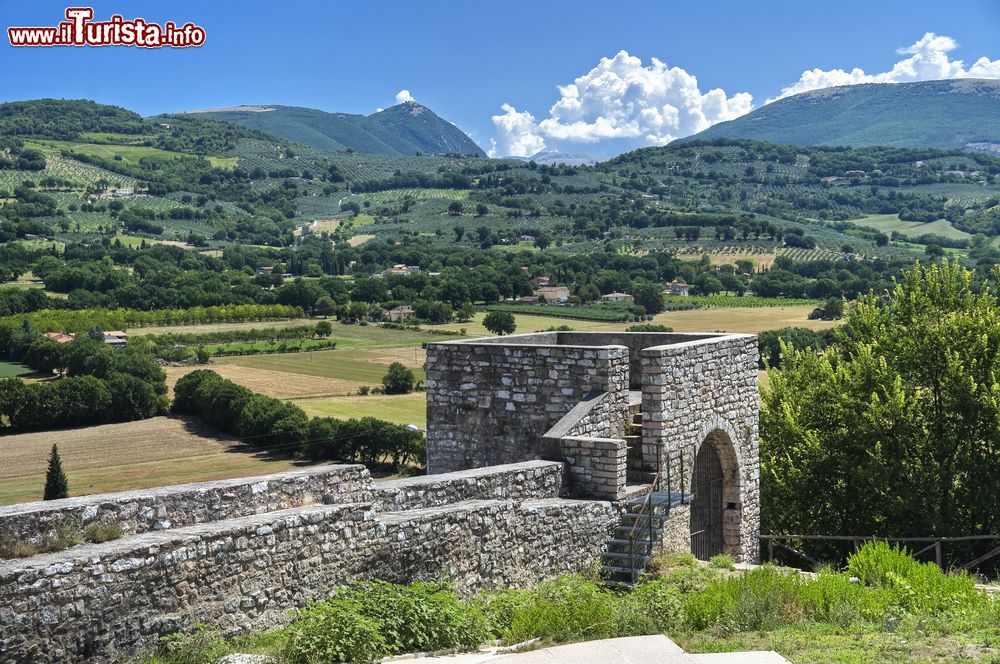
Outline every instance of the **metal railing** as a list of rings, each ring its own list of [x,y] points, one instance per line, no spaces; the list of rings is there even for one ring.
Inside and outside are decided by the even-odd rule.
[[[641,505],[634,515],[635,521],[628,534],[629,562],[631,573],[631,581],[634,585],[638,579],[638,558],[636,554],[636,545],[644,516],[646,520],[646,532],[649,557],[652,556],[654,537],[654,518],[656,514],[656,504],[653,499],[654,495],[662,491],[662,479],[666,478],[666,513],[664,520],[669,517],[673,504],[673,489],[672,460],[677,459],[679,467],[680,499],[679,506],[690,503],[687,499],[684,457],[688,447],[675,450],[676,456],[668,452],[665,459],[666,464],[660,465],[664,459],[661,442],[657,442],[657,471]],[[690,445],[690,449],[695,449],[696,445]],[[692,493],[694,491],[692,473]],[[690,467],[694,468],[694,460]]]

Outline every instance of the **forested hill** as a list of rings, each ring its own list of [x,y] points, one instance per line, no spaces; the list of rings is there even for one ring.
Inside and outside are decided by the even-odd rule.
[[[742,138],[797,145],[929,147],[947,149],[978,149],[1000,152],[1000,80],[958,79],[954,80],[891,84],[872,84],[837,87],[807,92],[773,102],[735,120],[715,125],[689,139]]]
[[[368,116],[340,113],[332,113],[308,108],[272,105],[254,106],[242,106],[226,109],[195,111],[185,114],[212,118],[259,130],[316,148],[330,150],[341,150],[349,148],[361,153],[406,155],[425,154],[457,154],[485,156],[483,150],[457,127],[438,116],[428,108],[415,102],[406,102]]]

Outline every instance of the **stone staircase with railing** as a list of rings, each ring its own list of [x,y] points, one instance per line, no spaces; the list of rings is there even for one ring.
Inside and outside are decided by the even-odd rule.
[[[662,538],[665,524],[674,508],[689,504],[694,493],[688,493],[684,483],[684,461],[683,450],[667,454],[665,469],[663,473],[647,462],[642,452],[641,435],[632,433],[642,424],[642,415],[638,404],[629,407],[632,419],[625,436],[627,447],[627,477],[630,497],[625,500],[625,510],[613,532],[602,560],[603,575],[608,586],[627,588],[634,586],[644,572]]]

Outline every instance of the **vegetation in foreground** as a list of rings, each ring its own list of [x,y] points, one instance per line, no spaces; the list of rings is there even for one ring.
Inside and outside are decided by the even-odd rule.
[[[741,574],[723,556],[704,566],[688,555],[666,555],[635,589],[626,593],[609,592],[597,579],[569,574],[527,590],[506,590],[461,598],[445,584],[418,582],[403,587],[383,582],[363,582],[340,588],[334,596],[294,612],[288,628],[227,642],[206,628],[165,637],[161,653],[144,659],[145,664],[209,663],[230,652],[263,652],[277,656],[282,663],[372,662],[393,654],[451,649],[470,650],[496,638],[512,644],[538,638],[545,645],[624,636],[664,633],[696,652],[773,648],[795,663],[848,662],[993,661],[1000,602],[976,590],[973,580],[967,574],[945,574],[934,564],[917,562],[904,550],[873,541],[852,555],[843,571],[826,568],[811,576],[767,565]]]
[[[850,310],[833,346],[817,354],[818,344],[796,351],[786,347],[779,369],[769,372],[769,387],[763,394],[761,420],[761,471],[762,529],[769,533],[895,537],[992,535],[1000,529],[1000,467],[995,460],[1000,434],[1000,301],[995,291],[1000,271],[977,283],[974,273],[955,261],[911,268],[887,295],[866,295]],[[976,547],[949,542],[944,553],[951,564],[961,564],[989,551],[996,543],[981,540]],[[831,559],[835,552],[816,543],[803,542],[805,552],[818,559]]]

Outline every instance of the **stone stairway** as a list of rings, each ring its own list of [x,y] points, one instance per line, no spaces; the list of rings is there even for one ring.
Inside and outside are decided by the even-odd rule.
[[[643,455],[641,431],[642,421],[641,404],[631,403],[630,408],[631,422],[627,425],[625,438],[627,445],[627,485],[651,485],[655,478],[656,468],[646,462]]]
[[[672,508],[689,503],[693,495],[667,491],[652,491],[626,501],[626,509],[614,531],[601,561],[607,586],[626,588],[632,587],[643,573],[661,539],[665,522],[669,519]]]

